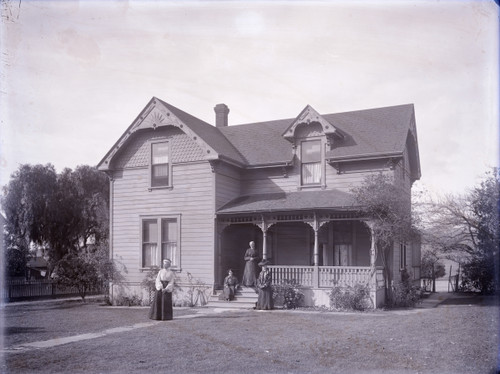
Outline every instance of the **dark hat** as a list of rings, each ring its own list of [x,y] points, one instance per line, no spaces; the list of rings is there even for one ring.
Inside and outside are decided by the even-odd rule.
[[[269,264],[269,261],[267,259],[263,259],[262,261],[258,263],[258,266],[265,266]]]

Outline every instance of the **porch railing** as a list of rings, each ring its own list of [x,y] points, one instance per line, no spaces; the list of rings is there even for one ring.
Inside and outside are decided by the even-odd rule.
[[[313,287],[313,280],[314,266],[285,266],[273,265],[268,267],[271,269],[272,279],[273,284],[277,284],[284,280],[294,281],[305,287]]]
[[[377,268],[375,274],[371,275],[371,267],[345,266],[297,266],[274,265],[270,266],[272,277],[272,283],[277,284],[284,280],[293,280],[305,287],[309,287],[330,288],[336,285],[343,287],[348,286],[353,286],[358,283],[365,284],[369,283],[378,288],[383,284],[383,274],[381,269]]]
[[[353,286],[358,283],[363,284],[367,284],[370,280],[370,275],[371,267],[360,267],[338,266],[321,266],[319,269],[319,287],[332,287],[336,285],[342,287],[349,286]]]

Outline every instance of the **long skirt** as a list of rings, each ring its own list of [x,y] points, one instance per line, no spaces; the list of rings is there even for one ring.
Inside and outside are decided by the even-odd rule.
[[[149,318],[155,320],[172,320],[173,318],[172,296],[172,292],[165,292],[156,290],[155,296],[149,312]]]
[[[234,298],[235,290],[235,286],[233,285],[225,285],[223,291],[224,299],[227,300],[233,300]]]
[[[257,302],[256,309],[263,310],[269,310],[273,309],[273,292],[271,287],[266,287],[264,288],[259,288],[258,293],[258,300]]]
[[[246,261],[246,262],[242,279],[242,283],[243,285],[248,287],[252,287],[255,285],[257,278],[257,264],[253,261]]]

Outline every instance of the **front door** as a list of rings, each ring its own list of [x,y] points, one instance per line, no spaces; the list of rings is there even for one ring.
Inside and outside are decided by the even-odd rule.
[[[351,249],[351,245],[349,244],[336,244],[334,247],[334,256],[335,266],[349,266],[349,260]]]

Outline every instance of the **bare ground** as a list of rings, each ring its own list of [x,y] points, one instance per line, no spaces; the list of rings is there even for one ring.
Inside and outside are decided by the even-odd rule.
[[[4,339],[3,360],[0,367],[2,373],[274,373],[497,373],[499,310],[496,298],[465,295],[453,295],[434,308],[360,313],[347,313],[296,311],[228,311],[216,313],[206,308],[174,309],[174,321],[149,323],[146,308],[119,308],[103,306],[96,302],[84,304],[74,301],[9,305],[3,309]],[[51,340],[56,345],[61,338],[109,331],[101,336],[45,348],[27,348],[28,343]],[[146,322],[146,326],[122,331],[110,329]]]

